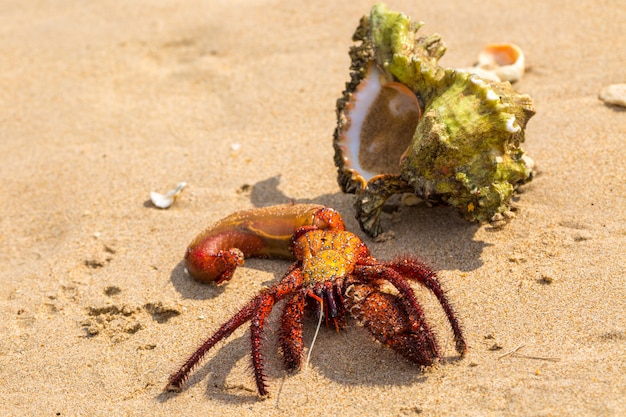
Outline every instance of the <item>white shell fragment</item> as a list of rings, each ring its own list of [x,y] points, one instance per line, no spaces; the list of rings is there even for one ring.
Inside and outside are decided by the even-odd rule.
[[[166,209],[170,207],[174,202],[176,198],[182,191],[186,186],[186,182],[180,182],[174,189],[170,190],[165,194],[161,194],[153,191],[150,192],[150,198],[153,205],[157,207],[162,209]]]
[[[604,87],[599,93],[599,99],[607,104],[620,106],[622,107],[626,107],[626,84],[614,84]]]
[[[523,52],[517,45],[510,43],[502,43],[498,44],[489,44],[485,46],[479,55],[478,60],[478,64],[473,67],[462,69],[465,71],[476,74],[480,77],[494,81],[508,81],[512,83],[519,80],[525,72],[525,60]]]

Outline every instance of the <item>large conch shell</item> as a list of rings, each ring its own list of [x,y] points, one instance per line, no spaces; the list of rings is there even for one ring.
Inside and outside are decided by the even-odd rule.
[[[393,194],[410,192],[429,202],[448,204],[455,207],[470,221],[489,221],[510,210],[510,200],[517,186],[531,180],[533,163],[520,147],[528,119],[535,113],[531,99],[528,95],[516,93],[508,82],[494,82],[465,71],[439,67],[438,62],[446,48],[438,35],[418,36],[417,31],[423,24],[413,22],[404,14],[388,10],[383,4],[376,4],[368,16],[363,17],[352,39],[361,43],[350,48],[351,79],[337,104],[338,122],[334,137],[335,163],[338,168],[338,181],[344,192],[357,194],[357,218],[363,230],[374,237],[382,232],[379,217],[384,202]]]

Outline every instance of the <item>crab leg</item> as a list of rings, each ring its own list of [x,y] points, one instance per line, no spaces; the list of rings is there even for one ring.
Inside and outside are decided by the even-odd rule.
[[[182,387],[192,370],[202,359],[207,352],[219,341],[228,337],[238,328],[245,323],[251,318],[257,303],[257,297],[255,297],[233,317],[225,323],[208,339],[197,349],[181,367],[178,371],[170,376],[166,391],[174,391],[178,392],[182,390]]]
[[[434,271],[418,260],[409,258],[405,258],[392,262],[388,262],[384,264],[401,275],[413,280],[417,281],[432,291],[444,310],[452,328],[455,338],[457,352],[463,355],[467,348],[460,325],[447,299]]]
[[[299,369],[301,365],[303,346],[303,317],[305,312],[306,296],[306,292],[300,291],[295,294],[287,300],[281,316],[281,324],[279,332],[279,341],[285,365],[287,369],[291,371]]]
[[[221,220],[197,236],[187,249],[185,257],[185,265],[191,276],[198,281],[207,282],[214,281],[218,284],[231,279],[236,267],[242,265],[245,257],[274,257],[294,259],[291,249],[292,237],[299,228],[307,226],[322,229],[344,230],[345,226],[341,217],[336,211],[321,205],[307,204],[290,204],[284,205],[253,209],[237,212]]]
[[[294,267],[299,264],[297,262],[279,284],[259,296],[256,297],[256,306],[251,319],[251,350],[253,367],[257,388],[261,396],[265,396],[268,394],[266,382],[266,377],[263,370],[263,357],[261,351],[261,346],[264,339],[264,329],[265,321],[273,309],[274,304],[290,294],[296,292],[302,285],[302,275],[299,269]]]
[[[263,370],[263,357],[261,351],[261,347],[264,334],[264,330],[265,320],[269,315],[272,310],[276,300],[270,294],[263,294],[257,301],[257,305],[253,314],[250,327],[251,333],[251,351],[253,368],[258,391],[261,396],[267,395],[267,390],[266,377]]]
[[[181,391],[184,383],[195,366],[201,361],[204,356],[216,343],[228,337],[243,324],[250,320],[251,327],[252,361],[257,387],[260,395],[264,396],[268,394],[263,369],[263,360],[261,352],[261,345],[264,333],[264,324],[275,303],[292,293],[297,292],[302,285],[302,275],[297,267],[299,263],[295,263],[280,282],[252,299],[233,317],[225,323],[193,353],[178,371],[170,376],[166,391]]]

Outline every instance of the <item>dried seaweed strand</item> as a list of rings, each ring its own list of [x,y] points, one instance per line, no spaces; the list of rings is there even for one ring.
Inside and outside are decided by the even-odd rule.
[[[552,357],[547,357],[528,355],[518,353],[518,351],[525,347],[525,344],[521,344],[516,348],[498,357],[498,360],[504,357],[508,356],[522,358],[538,360],[542,360],[556,362],[560,361],[560,358]]]
[[[308,352],[307,357],[305,364],[305,369],[308,369],[308,366],[313,348],[321,325],[323,314],[323,300],[320,299],[320,312],[317,327]]]

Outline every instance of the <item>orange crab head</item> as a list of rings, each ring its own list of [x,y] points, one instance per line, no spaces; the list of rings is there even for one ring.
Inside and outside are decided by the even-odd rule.
[[[305,285],[313,286],[314,284],[345,277],[352,274],[356,265],[359,260],[369,256],[369,251],[359,237],[350,232],[327,230],[308,230],[304,228],[297,232],[294,240],[293,251],[296,258],[302,261],[302,274]]]

